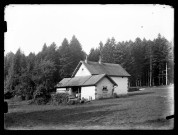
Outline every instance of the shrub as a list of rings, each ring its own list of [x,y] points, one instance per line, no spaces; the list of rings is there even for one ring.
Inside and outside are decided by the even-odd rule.
[[[69,100],[67,104],[70,105],[74,105],[75,103],[75,101],[73,100]]]
[[[45,85],[39,85],[34,93],[33,92],[33,100],[32,100],[28,103],[30,104],[34,103],[38,105],[47,104],[50,100],[51,96],[48,91],[44,86]],[[31,99],[32,97],[28,97],[26,98]]]
[[[52,102],[51,100],[52,104],[56,105],[63,104],[67,104],[67,103],[69,100],[69,94],[67,93],[56,93],[51,95],[51,98]]]
[[[38,105],[41,105],[46,104],[45,99],[42,97],[37,98],[35,99],[35,103]]]
[[[34,104],[36,102],[34,101],[36,100],[32,99],[26,102],[28,102],[28,105]]]
[[[17,96],[16,94],[13,98],[13,101],[22,101],[22,96]]]
[[[20,99],[25,100],[26,95],[25,97],[24,95],[20,97],[22,98]]]
[[[30,95],[26,95],[25,100],[31,100],[32,98],[32,96]]]
[[[8,91],[4,93],[4,99],[9,99],[13,97],[13,93],[9,91]]]
[[[80,100],[79,98],[77,99],[69,100],[67,104],[70,105],[78,104],[86,102],[84,100]]]
[[[40,96],[42,97],[37,97],[31,100],[29,100],[28,104],[32,104],[43,105],[47,104],[50,100],[50,98],[46,96]]]

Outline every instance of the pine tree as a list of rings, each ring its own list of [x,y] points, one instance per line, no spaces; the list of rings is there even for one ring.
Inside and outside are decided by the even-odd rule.
[[[36,88],[35,92],[32,94],[35,94],[34,97],[40,93],[40,97],[41,96],[48,94],[49,94],[49,92],[54,88],[55,82],[54,84],[54,79],[53,77],[54,73],[56,70],[54,62],[53,62],[49,60],[44,59],[39,62],[35,62],[35,66],[33,71],[33,75],[32,79],[35,84],[35,88]],[[43,86],[43,89],[39,88],[42,86]]]
[[[76,37],[74,36],[73,36],[71,41],[70,42],[69,46],[71,55],[72,57],[72,61],[71,70],[74,70],[80,61],[80,60],[84,60],[86,55],[82,49],[82,47],[80,43]],[[72,75],[72,72],[71,73]]]
[[[4,78],[5,80],[8,74],[8,71],[10,67],[13,60],[14,54],[13,52],[9,52],[9,54],[8,52],[4,58]]]
[[[106,43],[103,47],[102,51],[101,52],[102,61],[106,63],[113,63],[114,61],[114,51],[116,44],[116,42],[114,38],[110,39],[112,40],[108,39]]]
[[[91,48],[88,58],[89,61],[93,61],[98,62],[99,60],[100,51],[97,47],[96,49],[92,48]]]
[[[61,79],[65,77],[70,77],[72,72],[72,67],[71,69],[72,63],[73,65],[71,51],[69,45],[68,40],[65,38],[62,43],[62,44],[59,49],[58,52],[59,50],[60,58],[60,67],[59,74]]]

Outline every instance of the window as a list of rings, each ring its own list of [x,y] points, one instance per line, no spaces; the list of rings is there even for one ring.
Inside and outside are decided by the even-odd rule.
[[[102,90],[107,92],[108,91],[107,86],[103,86],[103,89]]]

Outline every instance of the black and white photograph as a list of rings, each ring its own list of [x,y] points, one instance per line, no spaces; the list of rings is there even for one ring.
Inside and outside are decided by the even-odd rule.
[[[4,130],[174,130],[174,68],[175,64],[174,59],[174,9],[171,5],[157,4],[9,4],[4,7],[4,19],[7,25],[7,30],[4,34],[4,125]]]

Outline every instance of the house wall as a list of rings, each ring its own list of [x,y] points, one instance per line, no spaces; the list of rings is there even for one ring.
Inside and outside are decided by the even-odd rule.
[[[66,88],[56,88],[56,93],[66,93]]]
[[[115,87],[114,92],[115,93],[118,95],[124,95],[128,93],[128,77],[122,77],[124,78],[120,77],[111,77],[117,84],[118,86]]]
[[[112,97],[113,84],[105,77],[106,78],[104,78],[97,83],[96,88],[96,99],[105,98]],[[107,86],[107,90],[109,91],[103,91],[103,86]]]
[[[89,86],[87,87],[81,87],[81,99],[84,98],[89,100],[91,96],[92,100],[95,100],[95,86]]]
[[[87,68],[82,64],[77,72],[75,76],[84,76],[91,75]]]
[[[56,88],[56,93],[68,93],[69,95],[76,94],[72,92],[71,88]]]

